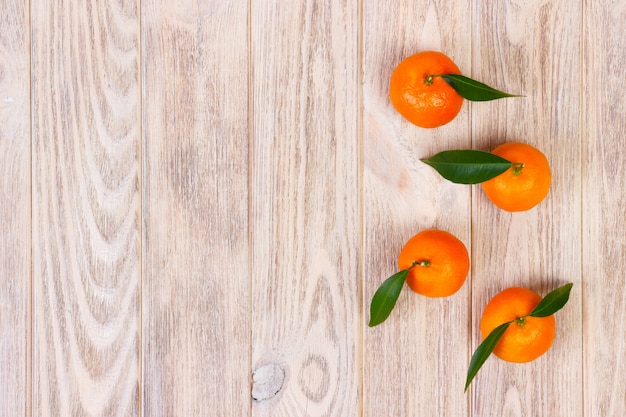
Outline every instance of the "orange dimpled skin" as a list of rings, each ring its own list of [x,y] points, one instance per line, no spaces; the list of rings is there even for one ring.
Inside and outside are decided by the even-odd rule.
[[[549,163],[544,154],[537,149],[527,144],[511,142],[503,144],[491,152],[513,163],[512,167],[502,174],[492,179],[482,183],[482,187],[489,200],[502,209],[511,212],[526,211],[538,205],[548,194],[551,183],[551,173]]]
[[[513,287],[502,291],[494,296],[484,309],[480,324],[481,333],[484,340],[497,326],[508,322],[512,322],[502,336],[492,353],[506,361],[520,363],[532,361],[547,352],[553,342],[555,335],[555,319],[553,315],[546,317],[532,317],[528,315],[542,299],[539,295],[528,289],[517,287]]]
[[[406,282],[413,291],[429,297],[442,297],[452,295],[460,289],[465,281],[468,273],[470,264],[468,251],[463,243],[450,233],[440,230],[425,230],[410,238],[401,251],[397,262],[401,271],[410,268]]]
[[[461,74],[460,70],[452,60],[442,53],[433,51],[423,51],[408,57],[397,66],[392,75],[390,85],[390,100],[395,109],[410,122],[420,127],[431,128],[442,126],[455,118],[461,109],[463,98],[442,78],[435,75],[448,74]]]

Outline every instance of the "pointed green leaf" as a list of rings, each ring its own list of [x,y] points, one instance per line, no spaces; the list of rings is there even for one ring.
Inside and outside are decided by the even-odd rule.
[[[552,315],[562,308],[567,302],[569,298],[573,283],[569,283],[556,289],[546,295],[533,310],[529,315],[535,317],[544,317]]]
[[[370,307],[370,318],[369,327],[373,327],[383,322],[387,319],[395,305],[409,272],[410,268],[401,271],[393,275],[383,282],[374,295]]]
[[[523,96],[506,93],[495,89],[485,84],[459,74],[441,74],[440,76],[460,95],[464,98],[473,101],[488,101],[502,98],[513,97],[523,97]]]
[[[429,165],[439,172],[444,178],[455,183],[466,184],[477,184],[493,178],[501,174],[511,167],[512,163],[501,157],[488,152],[476,150],[450,150],[441,152],[427,159],[422,159],[423,162]]]
[[[465,390],[466,391],[474,377],[492,352],[508,327],[513,322],[507,322],[495,328],[484,340],[475,351],[471,359],[466,379]]]

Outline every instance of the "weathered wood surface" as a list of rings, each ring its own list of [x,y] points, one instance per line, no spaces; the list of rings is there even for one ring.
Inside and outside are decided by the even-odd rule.
[[[32,206],[31,201],[31,157],[30,68],[30,35],[28,2],[20,0],[6,0],[0,8],[0,206],[0,236],[2,240],[2,249],[0,253],[0,416],[23,415],[30,412],[32,350],[30,346],[32,310],[30,286],[32,260],[31,243]]]
[[[471,188],[444,181],[433,169],[418,160],[447,149],[466,149],[471,147],[471,107],[466,102],[454,122],[437,129],[420,129],[404,120],[389,103],[389,79],[394,68],[406,57],[420,50],[455,51],[449,56],[462,68],[470,68],[471,64],[471,1],[437,1],[426,4],[411,2],[395,2],[392,7],[384,2],[364,1],[363,32],[363,212],[364,234],[363,254],[364,316],[368,319],[370,299],[383,280],[398,271],[397,256],[404,243],[418,231],[429,228],[443,229],[455,235],[471,249]],[[470,297],[473,277],[469,276],[465,285],[452,297],[429,299],[404,289],[388,322],[373,329],[364,328],[363,398],[364,414],[373,416],[448,415],[467,415],[469,411],[469,397],[462,394],[470,349]]]
[[[137,3],[33,1],[31,18],[32,170],[32,265],[32,399],[33,415],[139,415],[140,351],[140,214],[140,64]]]
[[[284,416],[305,415],[354,416],[359,408],[361,351],[360,246],[361,241],[359,107],[359,51],[358,46],[359,10],[346,0],[292,1],[289,7],[282,7],[280,1],[253,2],[251,11],[252,89],[251,109],[253,124],[250,159],[251,173],[250,191],[251,201],[250,223],[251,261],[251,321],[252,371],[269,364],[279,365],[285,374],[284,386],[277,396],[257,398],[253,405],[253,416]]]
[[[241,0],[32,1],[6,0],[0,4],[0,230],[4,241],[0,259],[0,416],[434,416],[626,416],[626,289],[621,271],[626,267],[623,117],[626,7],[613,1],[455,1]],[[520,284],[543,294],[567,281],[575,284],[569,304],[557,315],[557,337],[550,352],[531,364],[517,365],[490,358],[466,394],[462,393],[469,358],[480,341],[478,324],[485,302],[501,289]],[[418,159],[452,148],[489,149],[513,139],[541,148],[552,163],[553,185],[547,199],[529,212],[509,214],[492,206],[479,187],[448,184]],[[427,130],[413,126],[395,112],[387,99],[390,73],[404,57],[423,49],[437,49],[451,56],[465,74],[526,97],[486,103],[466,103],[456,120],[442,128]],[[470,248],[472,268],[464,287],[451,298],[428,299],[404,290],[390,319],[380,327],[368,329],[369,303],[377,286],[396,270],[396,257],[405,240],[420,230],[435,227],[453,232]]]
[[[250,292],[248,199],[249,95],[248,10],[246,1],[215,1],[206,2],[172,1],[142,1],[143,146],[143,217],[142,334],[143,414],[157,416],[250,415]]]
[[[475,149],[490,150],[505,142],[525,142],[541,150],[550,162],[553,180],[548,198],[529,212],[507,213],[493,206],[478,186],[473,199],[473,286],[472,291],[473,349],[480,343],[479,323],[483,308],[491,297],[506,287],[519,286],[529,288],[542,295],[568,282],[574,282],[574,291],[565,309],[556,314],[557,336],[550,352],[524,366],[490,358],[473,383],[473,412],[475,416],[490,415],[554,415],[581,416],[583,404],[582,391],[582,342],[581,313],[582,286],[581,191],[581,94],[581,36],[577,28],[581,23],[581,11],[569,2],[536,0],[523,3],[505,2],[498,7],[482,1],[477,9],[474,42],[473,70],[475,76],[491,85],[523,94],[525,98],[473,105],[473,135]]]
[[[624,176],[626,157],[624,136],[626,121],[619,109],[626,105],[626,98],[620,92],[626,88],[626,79],[619,74],[626,64],[625,39],[614,31],[625,28],[626,4],[606,1],[600,2],[584,1],[583,63],[582,68],[583,84],[581,109],[582,127],[582,237],[582,314],[583,354],[583,381],[584,415],[626,415],[626,281],[623,276],[626,265],[626,183]]]

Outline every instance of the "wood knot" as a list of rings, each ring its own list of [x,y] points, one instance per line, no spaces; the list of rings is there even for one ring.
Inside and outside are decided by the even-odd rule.
[[[301,389],[307,398],[314,402],[321,402],[327,394],[330,383],[330,376],[328,363],[324,357],[320,355],[309,355],[305,360],[301,369],[300,369],[298,381]]]
[[[277,364],[274,363],[258,367],[252,374],[252,398],[256,401],[262,401],[267,400],[273,397],[281,390],[285,377],[285,373],[282,367]]]

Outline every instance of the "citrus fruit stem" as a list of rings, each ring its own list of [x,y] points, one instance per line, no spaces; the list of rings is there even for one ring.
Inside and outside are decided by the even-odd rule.
[[[524,169],[524,163],[522,162],[512,163],[513,174],[516,176],[520,175],[522,172],[523,167]]]
[[[522,317],[515,319],[515,321],[519,326],[524,327],[524,326],[526,322],[526,316],[525,316],[523,317]]]
[[[445,75],[446,74],[428,74],[425,79],[425,83],[426,85],[430,85],[434,82],[434,78],[437,77],[441,77]]]
[[[429,267],[431,264],[429,260],[427,259],[420,261],[414,261],[410,268],[409,269],[413,268],[414,266]]]

